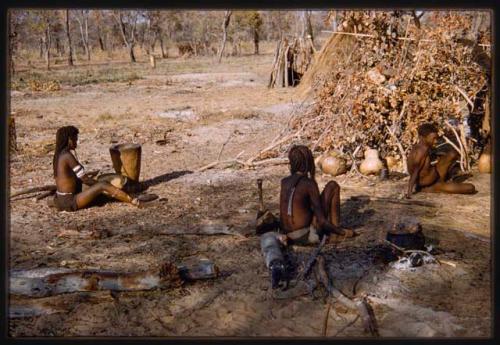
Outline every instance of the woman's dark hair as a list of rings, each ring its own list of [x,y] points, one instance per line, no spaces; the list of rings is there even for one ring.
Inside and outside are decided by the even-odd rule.
[[[292,174],[298,172],[305,173],[305,174],[309,173],[311,178],[315,181],[315,165],[313,156],[311,150],[307,146],[301,145],[294,145],[290,150],[288,156],[290,164],[290,170]]]
[[[65,126],[58,129],[56,133],[56,145],[53,159],[53,163],[54,177],[58,176],[57,175],[57,163],[60,153],[64,150],[68,148],[69,139],[78,136],[79,131],[76,127],[72,126]]]
[[[434,123],[425,123],[421,125],[417,129],[419,136],[425,137],[430,134],[433,133],[438,133],[438,131]]]

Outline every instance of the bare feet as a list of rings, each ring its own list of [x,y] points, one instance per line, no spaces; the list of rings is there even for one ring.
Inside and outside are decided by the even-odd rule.
[[[345,228],[341,228],[344,232],[344,234],[332,234],[329,236],[328,243],[338,243],[343,241],[347,238],[351,238],[357,236],[358,234],[351,229]]]

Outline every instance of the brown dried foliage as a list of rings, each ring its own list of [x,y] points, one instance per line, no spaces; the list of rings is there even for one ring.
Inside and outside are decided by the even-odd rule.
[[[336,55],[337,60],[325,65],[329,72],[315,79],[313,88],[316,103],[308,113],[293,119],[291,126],[296,130],[304,126],[304,136],[312,145],[322,151],[332,149],[353,152],[358,145],[376,147],[385,155],[401,156],[387,128],[391,129],[406,150],[416,141],[418,125],[430,121],[435,122],[441,130],[445,130],[444,121],[461,124],[472,108],[458,90],[462,90],[473,103],[477,103],[475,98],[488,87],[489,82],[484,69],[476,62],[472,47],[459,42],[471,26],[472,14],[453,12],[433,12],[427,24],[418,29],[409,16],[405,16],[392,12],[347,12],[343,24],[344,31],[372,35],[376,37],[352,37],[328,41],[332,44],[341,44],[333,49],[344,52]],[[482,32],[479,37],[480,43],[488,43],[489,32]],[[382,79],[374,82],[369,76],[369,71]],[[470,115],[469,123],[473,128],[475,119]],[[480,131],[476,129],[472,136],[481,136]],[[320,55],[316,61],[326,60]]]

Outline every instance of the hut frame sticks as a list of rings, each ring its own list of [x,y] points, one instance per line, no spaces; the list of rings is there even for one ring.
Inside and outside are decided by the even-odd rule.
[[[268,87],[284,87],[295,86],[299,83],[302,76],[310,65],[314,54],[316,52],[311,37],[305,38],[294,38],[291,40],[284,38],[278,42]]]

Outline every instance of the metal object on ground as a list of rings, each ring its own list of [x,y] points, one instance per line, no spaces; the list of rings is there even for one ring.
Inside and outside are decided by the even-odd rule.
[[[211,261],[206,259],[202,259],[199,263],[190,266],[186,265],[182,265],[178,266],[180,276],[183,280],[190,281],[198,280],[211,279],[216,278],[219,274],[219,270],[217,266]]]
[[[392,227],[387,233],[386,239],[397,246],[407,250],[409,249],[420,250],[424,249],[425,242],[425,238],[423,234],[421,224],[413,220],[403,221],[395,222]]]
[[[410,262],[412,267],[417,267],[422,265],[423,263],[423,261],[422,254],[418,253],[413,253],[409,256],[409,260]]]
[[[284,256],[281,249],[282,244],[279,238],[280,234],[276,232],[266,232],[261,236],[260,241],[262,254],[263,254],[266,266],[269,269],[271,277],[271,284],[273,289],[280,287],[281,282],[285,282],[285,286],[289,285],[287,279],[288,278],[285,266],[285,261]]]
[[[23,295],[37,297],[50,296],[58,294],[85,291],[113,290],[114,291],[129,291],[148,290],[158,288],[165,288],[173,286],[179,286],[182,282],[177,267],[172,264],[167,262],[161,266],[160,270],[153,270],[129,273],[100,270],[76,270],[60,268],[50,268],[27,270],[12,271],[10,277],[10,284],[9,293],[16,295]]]

